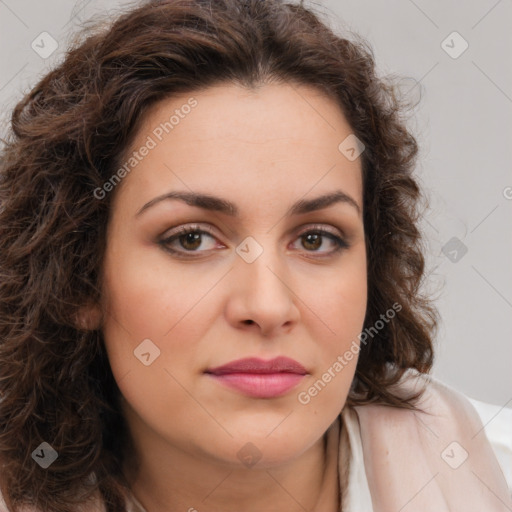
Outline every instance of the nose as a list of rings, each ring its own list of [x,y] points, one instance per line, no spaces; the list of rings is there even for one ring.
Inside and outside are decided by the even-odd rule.
[[[293,281],[282,260],[283,256],[272,250],[265,248],[260,256],[249,264],[241,257],[237,257],[230,275],[232,286],[226,308],[226,315],[229,322],[236,328],[257,332],[263,336],[268,337],[290,331],[300,318],[300,312],[297,306],[298,297],[294,290]]]

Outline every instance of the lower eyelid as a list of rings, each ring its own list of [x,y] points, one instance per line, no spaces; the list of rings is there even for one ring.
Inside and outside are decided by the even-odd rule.
[[[319,254],[332,254],[339,251],[341,249],[348,248],[349,246],[345,239],[337,235],[331,233],[327,231],[317,230],[309,230],[297,235],[295,240],[299,240],[302,237],[310,233],[320,234],[322,237],[327,238],[333,242],[336,246],[335,250],[325,252],[313,251],[306,251],[314,254],[316,252]]]

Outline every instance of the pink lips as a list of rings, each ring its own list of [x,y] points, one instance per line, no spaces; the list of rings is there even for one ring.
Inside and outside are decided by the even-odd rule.
[[[258,398],[273,398],[284,394],[298,384],[308,372],[301,364],[294,360],[286,357],[278,357],[269,361],[256,358],[248,358],[237,360],[215,368],[208,369],[205,373],[228,387],[236,389],[247,395]]]

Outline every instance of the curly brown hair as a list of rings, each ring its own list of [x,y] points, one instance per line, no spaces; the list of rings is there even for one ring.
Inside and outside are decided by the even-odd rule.
[[[0,162],[0,406],[1,491],[10,510],[17,512],[24,503],[49,512],[68,512],[100,491],[108,512],[125,510],[124,493],[127,483],[121,470],[127,430],[119,409],[119,391],[109,366],[101,330],[89,330],[75,322],[83,304],[99,304],[107,224],[115,191],[99,201],[92,193],[112,176],[146,112],[155,103],[174,94],[194,91],[222,83],[234,83],[250,88],[273,81],[316,86],[340,106],[353,131],[366,147],[361,157],[364,192],[364,224],[368,261],[368,305],[364,325],[371,328],[385,311],[398,302],[401,311],[362,346],[347,405],[375,402],[414,410],[416,397],[402,397],[391,390],[409,368],[427,374],[433,365],[433,338],[437,323],[437,311],[420,289],[425,269],[418,226],[420,190],[412,174],[418,148],[401,115],[403,108],[392,81],[377,76],[372,50],[358,37],[341,37],[312,9],[278,0],[171,0],[145,2],[118,16],[112,23],[83,30],[58,66],[50,72],[15,106]],[[36,464],[30,455],[47,439],[59,457],[47,470]]]

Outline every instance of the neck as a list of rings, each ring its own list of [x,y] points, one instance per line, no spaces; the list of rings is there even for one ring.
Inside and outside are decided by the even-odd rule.
[[[323,437],[293,461],[279,465],[247,468],[223,462],[206,457],[202,458],[169,445],[162,446],[162,440],[148,433],[135,438],[144,439],[143,445],[134,443],[128,452],[138,454],[136,463],[134,458],[126,462],[125,471],[133,494],[147,512],[176,512],[181,511],[196,512],[236,512],[240,510],[247,512],[259,512],[263,510],[285,510],[289,512],[339,512],[339,490],[337,474],[339,427],[337,422]],[[131,430],[136,432],[142,425],[132,424]]]

